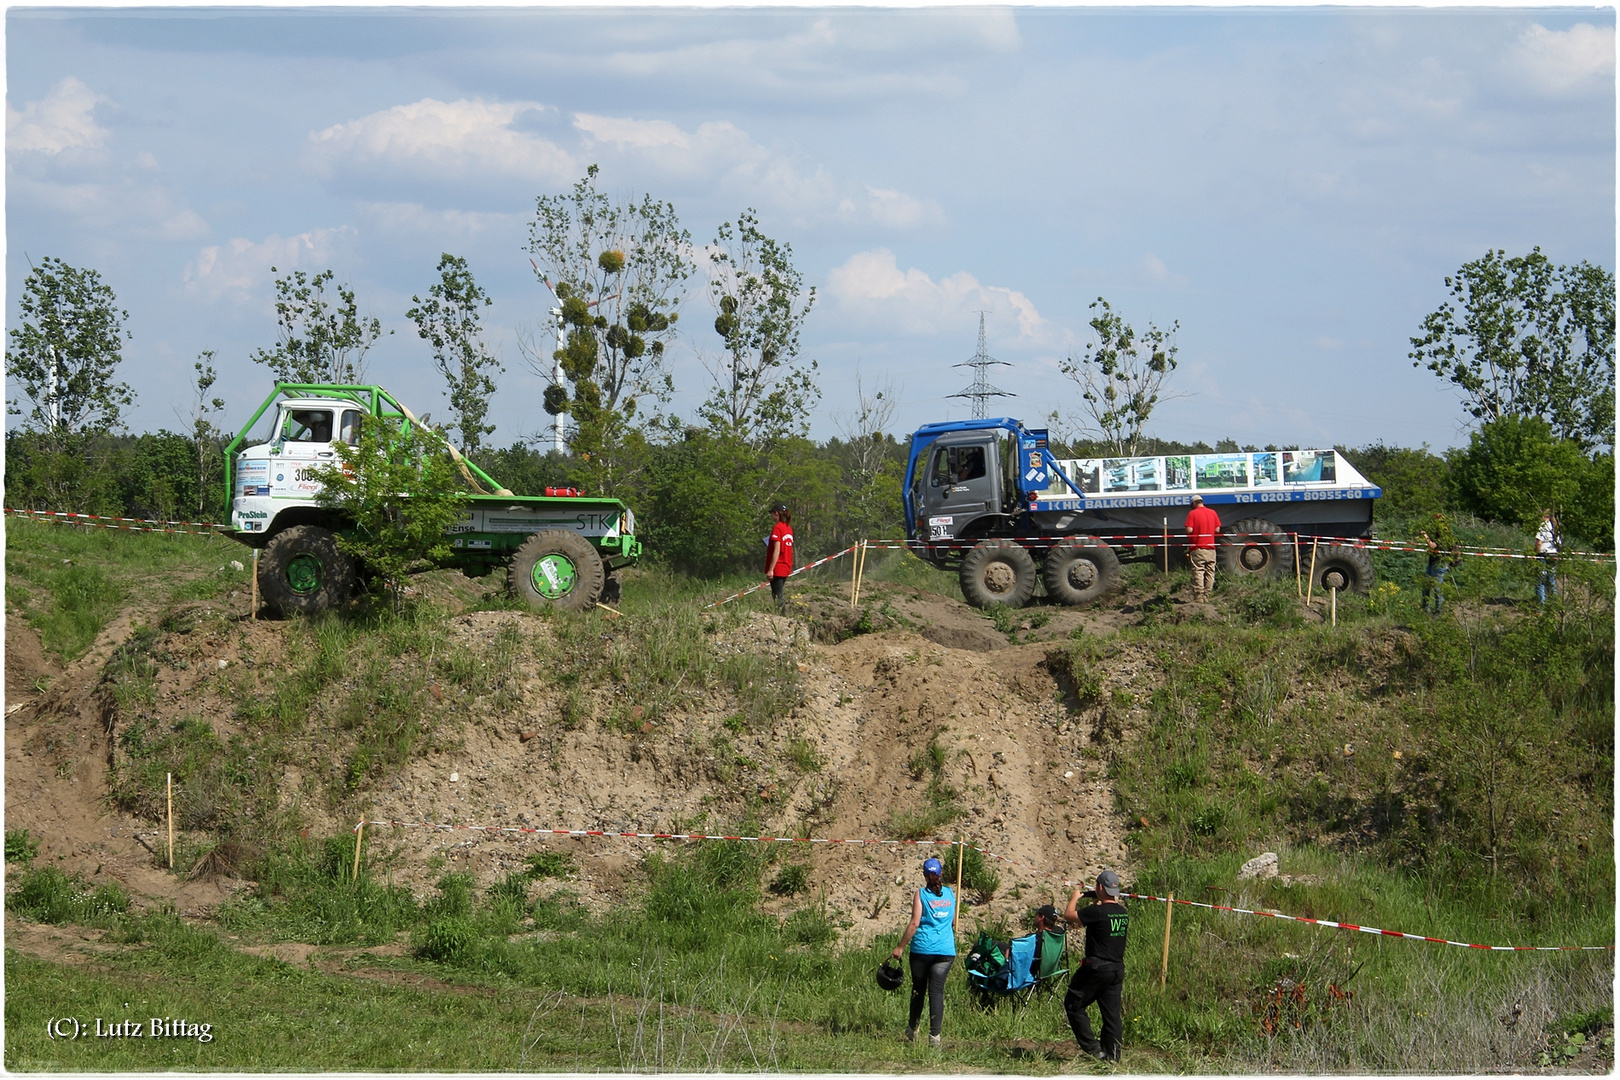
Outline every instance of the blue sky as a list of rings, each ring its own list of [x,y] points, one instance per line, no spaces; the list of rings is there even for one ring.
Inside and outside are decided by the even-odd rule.
[[[215,349],[230,425],[245,423],[270,381],[248,354],[275,341],[271,269],[334,270],[393,334],[369,354],[369,374],[419,411],[445,412],[444,390],[404,311],[431,284],[440,251],[463,255],[493,298],[486,338],[507,365],[493,414],[499,443],[543,431],[542,386],[518,351],[519,333],[541,332],[548,301],[525,252],[536,196],[563,192],[594,162],[604,191],[670,200],[697,243],[752,205],[767,233],[788,243],[818,298],[802,343],[825,371],[814,435],[829,437],[855,405],[854,376],[895,391],[894,431],[969,414],[960,390],[984,310],[996,384],[1018,393],[995,410],[1033,420],[1054,411],[1079,419],[1079,391],[1057,368],[1090,339],[1088,303],[1103,295],[1134,324],[1179,322],[1180,369],[1149,430],[1164,437],[1303,445],[1466,442],[1466,419],[1454,393],[1407,359],[1410,335],[1444,296],[1443,276],[1493,247],[1615,266],[1614,9],[846,9],[9,9],[7,17],[7,324],[31,258],[52,255],[99,270],[131,314],[123,377],[138,391],[133,430],[180,427],[197,352]],[[707,294],[694,285],[673,353],[676,413],[690,418],[709,388],[702,358],[717,346]]]

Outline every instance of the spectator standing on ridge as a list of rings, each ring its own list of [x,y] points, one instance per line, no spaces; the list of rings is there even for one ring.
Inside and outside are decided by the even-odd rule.
[[[1191,506],[1185,523],[1190,545],[1189,558],[1192,567],[1193,589],[1193,603],[1206,602],[1213,591],[1216,562],[1216,535],[1220,528],[1220,521],[1217,513],[1204,505],[1202,497],[1196,494],[1191,497]]]
[[[787,615],[785,584],[793,569],[793,553],[794,539],[791,527],[792,513],[785,504],[777,503],[771,508],[776,522],[767,541],[766,577],[770,581],[772,594],[781,613]]]
[[[1123,1030],[1121,992],[1129,914],[1119,900],[1121,888],[1117,873],[1106,869],[1098,876],[1096,888],[1083,893],[1076,887],[1062,915],[1066,923],[1086,927],[1084,958],[1072,976],[1063,1007],[1081,1051],[1099,1060],[1119,1062]],[[1087,1010],[1093,1001],[1098,1004],[1101,1020],[1101,1043],[1093,1034]],[[1082,910],[1077,909],[1082,895],[1095,901]]]
[[[925,993],[928,1000],[930,1019],[929,1043],[933,1047],[940,1047],[946,977],[956,957],[955,917],[956,901],[954,891],[943,883],[943,864],[936,858],[928,858],[923,865],[925,883],[914,895],[910,922],[891,955],[898,960],[908,943],[912,946],[909,961],[912,986],[906,1040],[914,1041],[918,1029]]]
[[[1554,513],[1550,508],[1542,510],[1542,521],[1535,535],[1534,544],[1536,553],[1542,557],[1543,564],[1536,588],[1538,603],[1544,606],[1546,602],[1546,595],[1549,585],[1555,598],[1561,598],[1557,575],[1557,559],[1561,539]]]

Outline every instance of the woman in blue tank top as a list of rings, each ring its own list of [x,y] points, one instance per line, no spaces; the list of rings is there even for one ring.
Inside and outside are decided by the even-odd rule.
[[[898,960],[908,943],[911,945],[910,966],[912,985],[909,1020],[906,1035],[908,1042],[914,1039],[918,1028],[925,994],[928,1000],[930,1016],[930,1045],[937,1047],[941,1044],[945,980],[956,956],[957,946],[955,932],[956,898],[952,889],[942,883],[943,866],[938,859],[928,858],[924,864],[925,885],[914,894],[911,919],[892,955]]]

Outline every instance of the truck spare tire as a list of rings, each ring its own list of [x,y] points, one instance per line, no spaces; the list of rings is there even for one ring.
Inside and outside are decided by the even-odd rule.
[[[1089,604],[1113,591],[1120,584],[1120,564],[1117,556],[1109,545],[1093,537],[1076,537],[1062,541],[1054,546],[1048,555],[1043,570],[1043,581],[1048,595],[1062,604],[1073,606]]]
[[[271,537],[262,552],[259,562],[259,586],[267,604],[272,610],[286,614],[314,615],[345,603],[352,595],[356,579],[355,564],[337,546],[336,538],[330,530],[315,525],[301,525],[282,530]]]
[[[959,572],[959,580],[964,597],[971,606],[982,608],[998,603],[1011,607],[1022,607],[1033,594],[1036,581],[1036,569],[1032,556],[1020,545],[1010,540],[987,540],[979,543],[967,553]]]
[[[576,534],[559,530],[543,530],[532,535],[518,548],[508,568],[508,588],[512,595],[523,600],[534,610],[553,609],[567,611],[586,611],[600,599],[604,585],[605,572],[601,558],[590,543]]]
[[[1270,521],[1263,519],[1243,519],[1223,529],[1218,537],[1217,564],[1220,571],[1237,575],[1278,576],[1293,573],[1293,543],[1291,537]]]

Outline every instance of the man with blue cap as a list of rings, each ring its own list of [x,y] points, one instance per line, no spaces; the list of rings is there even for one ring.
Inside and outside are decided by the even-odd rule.
[[[943,866],[938,858],[928,858],[923,865],[925,884],[914,895],[910,922],[892,954],[898,960],[907,944],[911,944],[910,969],[912,984],[909,1019],[906,1035],[907,1041],[914,1041],[919,1024],[925,993],[928,1000],[930,1016],[930,1046],[941,1046],[945,980],[956,956],[957,945],[955,932],[956,898],[953,890],[943,884]]]
[[[1084,959],[1072,976],[1063,1007],[1082,1053],[1104,1061],[1118,1062],[1123,1031],[1121,989],[1123,983],[1128,914],[1120,900],[1121,886],[1117,873],[1104,869],[1098,877],[1095,889],[1083,892],[1076,887],[1063,914],[1067,924],[1086,927]],[[1087,1010],[1094,1001],[1098,1004],[1101,1017],[1101,1043],[1094,1035]],[[1094,901],[1082,911],[1077,907],[1082,895]]]

